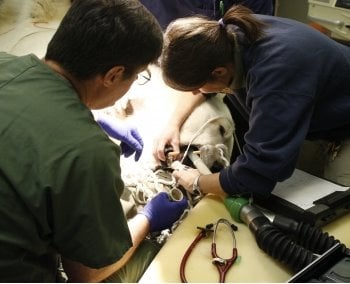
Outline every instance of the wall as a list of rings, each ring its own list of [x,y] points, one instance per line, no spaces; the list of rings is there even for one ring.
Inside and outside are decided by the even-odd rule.
[[[294,19],[305,23],[309,23],[309,20],[307,19],[308,5],[308,1],[306,0],[276,0],[275,5],[276,5],[275,10],[276,17],[277,16],[284,17]]]

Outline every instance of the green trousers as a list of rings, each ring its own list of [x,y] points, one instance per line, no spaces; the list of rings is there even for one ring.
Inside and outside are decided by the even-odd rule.
[[[125,266],[118,271],[103,281],[105,283],[136,283],[141,277],[160,249],[160,245],[152,241],[148,240],[144,240],[139,246],[131,258]]]

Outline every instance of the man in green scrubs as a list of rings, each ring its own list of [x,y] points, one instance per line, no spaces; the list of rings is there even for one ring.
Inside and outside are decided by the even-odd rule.
[[[138,214],[132,220],[126,221],[119,198],[124,187],[121,177],[120,160],[121,148],[111,141],[94,119],[90,110],[103,108],[112,105],[127,92],[139,73],[160,56],[162,45],[162,31],[154,17],[137,0],[75,0],[49,44],[45,58],[41,60],[33,55],[17,57],[4,53],[0,54],[0,282],[57,282],[57,267],[61,257],[64,270],[70,282],[99,282],[113,275],[117,281],[136,282],[155,252],[139,253],[136,248],[150,247],[143,241],[149,232],[162,230],[172,225],[180,216],[187,205],[186,201],[170,202],[165,193],[157,196]]]

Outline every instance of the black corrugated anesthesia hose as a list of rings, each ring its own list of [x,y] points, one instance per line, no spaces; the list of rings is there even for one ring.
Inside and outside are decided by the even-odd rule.
[[[270,223],[267,218],[263,223],[261,218],[266,218],[264,217],[259,217],[260,220],[254,219],[249,226],[254,234],[259,248],[266,252],[269,255],[287,266],[295,272],[299,271],[313,261],[316,257],[312,252],[297,244],[287,235],[282,232],[277,228]],[[256,224],[251,228],[252,223]],[[255,231],[253,227],[256,229]]]
[[[313,226],[309,224],[302,222],[297,222],[289,218],[282,216],[278,215],[273,219],[273,224],[290,235],[293,240],[305,248],[312,251],[313,253],[320,254],[324,253],[340,241],[331,236],[326,232],[324,232],[319,228]],[[343,246],[344,252],[346,249],[345,244]]]
[[[225,206],[229,211],[233,219],[239,222],[245,222],[254,235],[259,248],[266,252],[266,253],[287,266],[295,272],[297,272],[305,267],[318,257],[317,254],[322,254],[334,245],[340,242],[319,229],[306,224],[297,222],[288,218],[276,216],[272,222],[256,207],[250,204],[247,199],[240,197],[229,197],[224,200]],[[343,245],[345,251],[346,247]]]

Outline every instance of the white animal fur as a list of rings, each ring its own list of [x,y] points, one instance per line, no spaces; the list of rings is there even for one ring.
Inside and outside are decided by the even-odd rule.
[[[180,97],[178,92],[166,86],[162,80],[159,68],[155,66],[151,66],[152,80],[145,85],[139,86],[135,83],[127,94],[123,98],[116,102],[115,106],[104,110],[104,112],[137,126],[140,133],[145,141],[144,151],[140,161],[147,163],[152,167],[154,163],[152,152],[154,140],[166,126]],[[233,138],[234,124],[228,108],[223,102],[223,95],[218,95],[206,101],[196,108],[194,112],[190,115],[181,128],[180,139],[181,144],[186,145],[191,144],[200,147],[205,145],[209,145],[213,146],[220,145],[227,160],[230,160],[230,155],[232,151],[234,141]],[[219,156],[213,154],[206,148],[201,151],[202,154],[208,154],[204,159],[209,168]]]
[[[29,19],[33,22],[48,22],[52,20],[60,20],[63,16],[67,10],[70,4],[70,0],[0,0],[0,20],[1,26],[18,22],[25,19]]]
[[[28,2],[22,3],[25,1],[17,0],[0,0],[0,33],[5,33],[14,28],[14,27],[16,23],[24,18],[22,11],[28,4]]]
[[[0,51],[4,51],[16,55],[22,55],[30,53],[33,53],[40,57],[44,56],[46,51],[46,46],[54,33],[60,21],[72,3],[70,0],[0,0]]]
[[[49,21],[62,19],[65,13],[70,5],[70,0],[35,0],[33,4],[31,13],[31,17],[33,20],[33,22],[49,22]]]
[[[125,195],[130,197],[122,197],[123,206],[126,214],[130,216],[133,214],[135,205],[140,205],[134,195],[138,196],[138,192],[147,199],[152,197],[156,192],[169,190],[167,186],[159,184],[152,171],[156,165],[152,152],[154,140],[166,128],[166,124],[169,120],[175,108],[179,101],[179,93],[165,85],[161,77],[159,68],[155,66],[150,66],[152,78],[148,83],[142,86],[138,86],[135,82],[127,94],[116,102],[115,106],[106,109],[93,112],[98,116],[100,112],[111,115],[125,123],[133,124],[137,127],[144,141],[144,149],[140,160],[136,164],[131,156],[130,158],[121,157],[121,163],[122,175],[125,185]],[[222,166],[227,166],[222,159],[221,154],[229,161],[234,142],[233,138],[234,124],[228,108],[223,102],[223,95],[217,95],[200,105],[196,109],[188,118],[181,129],[180,138],[182,144],[186,145],[190,143],[200,147],[200,154],[203,161],[209,168],[216,162]],[[131,192],[135,199],[130,199]],[[193,199],[191,202],[197,202]]]

